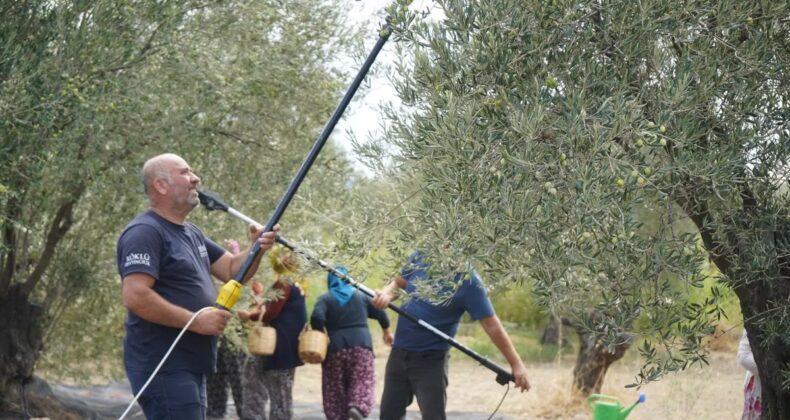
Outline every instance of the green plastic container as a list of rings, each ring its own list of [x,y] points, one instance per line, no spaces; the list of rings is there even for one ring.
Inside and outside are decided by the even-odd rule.
[[[641,393],[639,399],[632,405],[626,408],[622,407],[620,401],[615,397],[599,394],[591,394],[587,400],[589,405],[593,412],[593,420],[624,420],[630,413],[636,405],[645,401],[645,396]]]

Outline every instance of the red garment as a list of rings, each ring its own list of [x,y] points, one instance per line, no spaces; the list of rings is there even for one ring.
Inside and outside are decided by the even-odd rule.
[[[271,321],[277,318],[290,296],[291,290],[290,286],[278,280],[273,284],[272,288],[281,292],[281,297],[274,301],[267,304],[265,313],[262,321],[265,323],[271,323]]]

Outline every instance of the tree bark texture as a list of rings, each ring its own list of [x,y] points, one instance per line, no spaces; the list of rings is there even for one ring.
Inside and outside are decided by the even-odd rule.
[[[29,302],[26,296],[21,295],[18,286],[13,285],[6,296],[0,299],[0,405],[12,386],[24,385],[32,379],[34,367],[42,348],[43,333],[41,328],[42,322],[41,318],[43,312],[39,306]]]
[[[765,340],[760,318],[766,315],[777,311],[777,305],[786,305],[790,300],[790,278],[785,278],[779,281],[773,280],[766,280],[736,288],[736,293],[740,299],[744,322],[753,355],[758,367],[762,388],[762,404],[763,410],[761,418],[765,420],[783,420],[790,419],[790,389],[783,388],[783,371],[790,369],[790,345],[779,340]],[[787,308],[781,310],[786,312]]]
[[[586,396],[600,392],[608,368],[616,361],[623,357],[633,341],[632,336],[625,334],[618,336],[617,344],[611,350],[604,344],[599,335],[578,325],[573,325],[579,337],[580,346],[573,372],[573,386],[582,395]]]
[[[682,202],[683,207],[700,230],[701,236],[707,250],[718,269],[729,278],[740,303],[744,324],[758,369],[762,387],[762,420],[790,420],[790,386],[785,387],[785,375],[790,374],[790,343],[787,339],[790,320],[788,309],[790,302],[790,224],[784,215],[774,222],[773,217],[766,217],[767,212],[759,208],[750,190],[745,188],[742,194],[744,212],[736,216],[724,218],[722,234],[717,237],[709,226],[717,224],[703,201]],[[773,252],[773,259],[755,269],[752,259],[770,257]]]

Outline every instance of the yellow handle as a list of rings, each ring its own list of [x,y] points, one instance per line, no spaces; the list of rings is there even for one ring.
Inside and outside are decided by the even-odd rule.
[[[240,297],[242,286],[238,281],[231,279],[221,287],[215,304],[216,307],[227,310],[231,310]]]

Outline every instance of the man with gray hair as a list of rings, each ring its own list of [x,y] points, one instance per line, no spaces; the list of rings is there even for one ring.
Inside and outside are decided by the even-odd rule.
[[[124,352],[124,366],[133,391],[136,395],[160,362],[180,331],[197,310],[214,305],[217,294],[211,275],[226,283],[239,270],[250,250],[233,255],[209,239],[193,224],[186,221],[186,217],[199,203],[197,188],[200,180],[182,157],[167,153],[150,158],[143,166],[142,177],[145,193],[149,201],[149,209],[135,217],[125,228],[117,243],[117,266],[122,282],[122,302],[129,312],[125,323]],[[199,313],[156,376],[138,400],[148,419],[204,419],[206,414],[206,375],[215,369],[218,336],[226,326],[232,314],[223,310],[210,310]],[[260,243],[262,254],[272,246],[278,227],[264,234],[257,226],[250,226],[250,238]],[[256,259],[247,274],[247,279],[256,273],[259,263]]]

